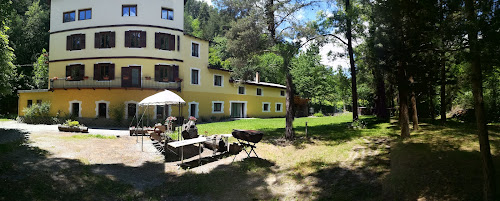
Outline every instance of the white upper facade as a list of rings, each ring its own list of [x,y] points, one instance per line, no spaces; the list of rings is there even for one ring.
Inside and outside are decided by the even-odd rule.
[[[72,0],[51,0],[51,11],[50,32],[57,32],[67,30],[91,27],[126,25],[147,25],[174,29],[182,31],[184,22],[184,0],[96,0],[84,0],[80,1]],[[123,6],[136,6],[136,16],[123,16]],[[88,9],[91,9],[91,19],[79,20],[79,11]],[[162,19],[162,9],[168,9],[174,11],[173,20],[166,19]],[[75,11],[74,21],[63,22],[64,13]]]

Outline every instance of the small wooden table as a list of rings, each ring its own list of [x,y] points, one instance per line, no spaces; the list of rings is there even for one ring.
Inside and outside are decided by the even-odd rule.
[[[205,137],[200,137],[196,138],[187,140],[177,141],[168,143],[168,145],[169,145],[175,148],[181,147],[181,164],[183,164],[183,146],[190,145],[198,143],[199,147],[199,160],[201,163],[201,143],[205,142],[208,139]]]

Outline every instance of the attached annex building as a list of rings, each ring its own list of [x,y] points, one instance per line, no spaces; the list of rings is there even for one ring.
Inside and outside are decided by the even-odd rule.
[[[276,117],[285,115],[285,86],[269,83],[254,81],[239,86],[230,79],[230,71],[210,68],[208,64],[209,42],[183,33],[184,1],[150,0],[146,1],[134,0],[125,1],[111,0],[104,1],[94,0],[83,1],[51,0],[51,9],[49,80],[49,89],[34,90],[18,90],[19,102],[18,106],[19,116],[24,116],[22,109],[43,101],[51,102],[51,115],[71,116],[87,118],[110,118],[110,108],[123,108],[124,118],[131,118],[139,112],[137,104],[141,100],[162,90],[171,90],[183,98],[189,104],[183,107],[183,116],[206,117]],[[168,107],[158,106],[154,111],[153,118],[163,119],[167,116],[177,116],[179,110],[176,106]]]

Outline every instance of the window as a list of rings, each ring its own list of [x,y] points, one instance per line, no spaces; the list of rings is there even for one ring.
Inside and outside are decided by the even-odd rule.
[[[200,83],[200,78],[199,80],[200,74],[199,76],[200,71],[197,69],[191,69],[191,84],[195,85],[199,85]]]
[[[245,87],[241,86],[238,88],[238,94],[245,94]]]
[[[63,23],[68,22],[75,21],[75,11],[69,11],[71,12],[67,12],[63,13]]]
[[[74,102],[75,103],[70,103],[72,104],[71,107],[72,107],[71,112],[71,116],[76,117],[80,117],[80,103]]]
[[[285,96],[285,91],[283,90],[280,91],[280,96]]]
[[[146,47],[146,32],[144,31],[126,31],[125,34],[125,47],[137,48],[141,48]]]
[[[71,81],[78,81],[83,80],[85,69],[84,65],[80,64],[75,64],[77,65],[70,65],[66,66],[66,80]]]
[[[174,18],[173,14],[174,16],[174,14],[172,9],[164,8],[162,8],[161,17],[162,19],[173,20]]]
[[[199,57],[199,45],[198,43],[194,43],[193,41],[192,46],[192,56],[195,57]]]
[[[256,93],[257,91],[256,95],[258,96],[262,96],[262,89],[261,88],[257,88]]]
[[[162,82],[175,82],[176,80],[179,76],[179,66],[175,65],[156,65],[155,68],[155,81]]]
[[[73,34],[75,35],[71,35],[67,36],[67,45],[66,49],[70,51],[73,50],[80,50],[85,49],[85,34]]]
[[[79,20],[86,20],[91,19],[92,11],[91,9],[86,9],[84,10],[79,10]]]
[[[270,112],[270,103],[265,102],[264,104],[263,102],[263,112]]]
[[[166,107],[162,105],[157,105],[156,108],[156,119],[163,119],[165,118],[165,114],[167,114],[169,113],[165,113],[165,112],[168,107],[168,106]]]
[[[110,31],[108,32],[99,32],[95,33],[95,47],[96,49],[111,48],[115,47],[115,32],[110,32]]]
[[[195,111],[198,109],[198,104],[194,103],[190,104],[189,105],[189,116],[195,117],[199,116],[196,114],[199,112]]]
[[[155,33],[155,48],[157,49],[174,51],[175,49],[175,35],[168,34],[164,33]]]
[[[223,86],[223,76],[219,75],[214,75],[214,86]]]
[[[122,8],[122,16],[137,16],[137,5],[123,5]]]
[[[27,106],[28,108],[32,106],[33,102],[32,100],[27,100]]]
[[[94,80],[102,81],[113,80],[115,79],[115,64],[105,63],[102,63],[98,64],[94,64]]]
[[[127,115],[128,119],[133,119],[134,117],[137,113],[137,104],[133,103],[128,103],[127,106]]]
[[[189,115],[194,117],[198,118],[199,107],[199,103],[197,102],[189,102],[188,105],[189,105],[188,112]]]
[[[281,103],[276,103],[275,110],[275,112],[282,112],[283,110],[282,111],[283,107],[283,104]]]
[[[41,105],[42,104],[42,100],[38,100],[36,101],[37,105]]]
[[[223,106],[224,102],[222,101],[212,101],[212,113],[223,113]]]

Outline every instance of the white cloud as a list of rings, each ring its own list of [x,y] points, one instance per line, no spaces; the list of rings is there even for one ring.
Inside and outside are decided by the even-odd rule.
[[[212,5],[212,0],[197,0],[200,1],[205,2],[209,5],[212,6],[213,4]]]

